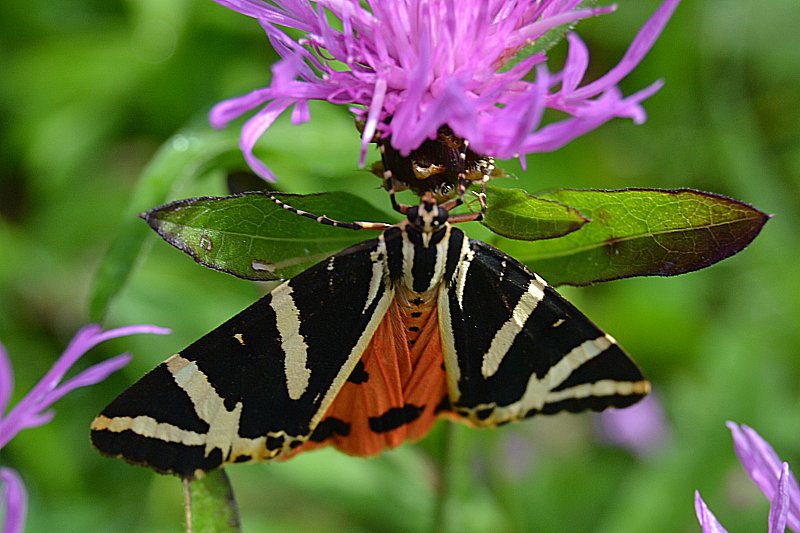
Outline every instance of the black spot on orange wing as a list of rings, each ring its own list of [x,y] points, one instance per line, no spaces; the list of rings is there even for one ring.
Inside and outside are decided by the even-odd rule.
[[[385,433],[396,429],[417,419],[425,408],[410,404],[406,404],[402,407],[392,408],[378,417],[369,417],[369,426],[371,430],[377,433]]]
[[[342,420],[334,417],[328,417],[320,422],[315,429],[310,438],[311,441],[318,442],[322,442],[328,439],[338,436],[347,437],[350,433],[351,425]]]
[[[366,383],[369,378],[369,373],[366,371],[365,366],[362,360],[359,360],[349,377],[346,380],[351,383],[358,384]]]

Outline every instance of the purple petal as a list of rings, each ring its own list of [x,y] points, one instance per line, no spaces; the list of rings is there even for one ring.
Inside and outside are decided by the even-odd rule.
[[[152,325],[133,325],[112,329],[101,333],[96,337],[94,342],[91,347],[111,339],[139,334],[145,334],[168,335],[172,333],[171,329]]]
[[[382,79],[378,79],[376,83],[372,99],[370,103],[364,128],[362,135],[362,147],[359,164],[363,166],[369,143],[371,143],[374,136],[377,130],[378,120],[383,106],[387,88],[386,80]]]
[[[702,530],[702,533],[727,533],[727,531],[719,522],[714,515],[709,509],[701,497],[699,491],[696,490],[694,501],[696,514]]]
[[[790,471],[788,463],[784,462],[782,465],[780,477],[776,494],[772,501],[768,521],[768,533],[784,533],[786,528],[787,520],[789,509],[789,489]]]
[[[732,432],[734,444],[734,450],[742,465],[748,475],[770,501],[774,500],[777,494],[779,481],[783,467],[783,463],[769,443],[762,438],[756,431],[746,425],[738,425],[732,422],[725,423]],[[787,482],[789,494],[789,511],[787,520],[790,528],[794,531],[800,531],[800,488],[793,473],[789,470]]]
[[[95,383],[128,362],[129,356],[118,356],[89,368],[58,388],[59,384],[76,361],[97,344],[113,338],[143,333],[154,334],[169,334],[170,330],[150,325],[136,325],[104,331],[97,325],[88,325],[79,331],[53,366],[23,399],[13,407],[6,417],[0,421],[0,449],[4,446],[22,429],[47,423],[52,417],[51,413],[45,412],[52,404],[66,393],[77,387]]]
[[[611,5],[598,8],[570,11],[544,18],[517,31],[512,34],[507,41],[507,45],[512,48],[523,46],[526,42],[531,42],[555,28],[576,22],[580,20],[604,14],[610,13],[616,10],[616,5]]]
[[[275,8],[260,0],[213,0],[221,5],[253,18],[258,18],[275,11]]]
[[[573,94],[578,85],[582,80],[588,67],[589,57],[588,49],[583,41],[574,33],[570,32],[567,36],[569,46],[567,59],[563,71],[563,87],[562,92],[569,94]]]
[[[589,98],[598,94],[615,85],[630,73],[641,61],[651,48],[663,30],[681,0],[665,0],[639,32],[619,63],[602,77],[574,92],[572,98]]]
[[[209,113],[209,120],[213,127],[219,129],[223,128],[231,121],[245,113],[269,101],[272,98],[273,90],[261,88],[253,91],[245,95],[225,100],[215,105]]]
[[[51,405],[68,393],[75,389],[96,384],[104,380],[110,375],[128,364],[133,357],[129,354],[121,354],[94,365],[88,368],[69,380],[57,387],[45,396],[41,403],[44,405]]]
[[[5,509],[5,523],[3,527],[3,533],[22,533],[24,530],[25,521],[27,510],[27,497],[24,485],[19,475],[13,469],[7,468],[0,468],[0,481],[3,485],[0,491],[2,495],[1,499]]]
[[[5,412],[13,390],[14,380],[13,368],[11,364],[4,346],[0,342],[0,419],[1,421]]]
[[[275,99],[246,122],[242,130],[242,135],[240,141],[240,146],[245,156],[246,161],[253,171],[264,179],[272,182],[276,181],[275,176],[265,164],[255,156],[253,151],[255,144],[262,135],[283,112],[293,103],[291,99]]]
[[[110,339],[137,334],[169,334],[171,330],[151,325],[137,325],[118,328],[103,332],[100,326],[93,324],[83,327],[74,337],[62,355],[42,379],[17,407],[27,401],[34,402],[39,402],[47,392],[53,390],[79,358],[97,345]]]

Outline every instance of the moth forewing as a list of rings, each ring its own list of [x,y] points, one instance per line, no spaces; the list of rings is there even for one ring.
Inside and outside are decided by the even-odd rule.
[[[485,243],[469,239],[469,250],[462,251],[460,264],[452,280],[439,292],[439,318],[451,406],[455,414],[475,425],[492,426],[542,413],[548,414],[560,411],[602,410],[608,407],[623,407],[636,402],[649,391],[649,384],[636,366],[614,341],[541,279],[511,257]]]
[[[316,265],[277,287],[269,294],[154,369],[112,402],[92,423],[92,441],[101,452],[162,471],[190,477],[226,463],[277,459],[306,443],[351,373],[393,300],[393,289],[386,281],[386,254],[380,252],[382,241],[378,239],[358,244]]]

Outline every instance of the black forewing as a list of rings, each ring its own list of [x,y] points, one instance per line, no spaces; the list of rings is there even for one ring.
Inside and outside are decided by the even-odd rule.
[[[601,410],[610,406],[623,407],[638,401],[649,387],[638,368],[616,343],[571,304],[517,261],[500,251],[480,241],[469,240],[471,253],[464,257],[457,273],[440,297],[440,308],[442,336],[451,340],[443,343],[448,372],[451,401],[456,412],[478,424],[492,425],[537,414],[561,411]],[[600,353],[576,366],[564,358],[580,345]],[[536,301],[532,308],[518,305],[525,294],[528,301]],[[515,320],[521,324],[517,329],[508,326]],[[486,358],[493,361],[488,371]]]
[[[385,311],[385,303],[391,296],[385,283],[375,283],[374,277],[383,271],[384,258],[377,252],[379,240],[370,240],[356,245],[312,267],[285,283],[289,285],[300,332],[306,345],[307,386],[299,397],[292,399],[288,390],[286,357],[275,311],[272,305],[274,291],[181,351],[177,356],[194,363],[230,412],[241,404],[238,426],[230,438],[255,439],[268,436],[266,447],[279,450],[295,437],[306,438],[313,430],[312,424],[325,402],[329,403],[361,356],[353,351],[363,336],[370,337]],[[210,429],[188,394],[177,384],[165,361],[113,401],[98,418],[124,420],[145,416],[168,425],[166,432],[184,430],[202,434]],[[225,458],[216,448],[209,454],[204,445],[185,445],[155,436],[138,434],[133,427],[122,431],[98,430],[97,419],[93,425],[93,441],[102,452],[168,472],[191,475],[198,469],[207,470],[229,460],[248,460],[236,455],[235,445]]]

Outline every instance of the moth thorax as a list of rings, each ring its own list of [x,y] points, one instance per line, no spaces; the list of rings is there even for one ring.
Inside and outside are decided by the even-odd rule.
[[[449,240],[448,238],[450,226],[446,225],[433,232],[427,233],[421,231],[408,223],[405,227],[402,252],[403,256],[402,281],[407,288],[416,293],[423,293],[434,289],[443,281]]]
[[[431,192],[427,192],[423,195],[420,205],[409,207],[406,214],[409,225],[420,232],[425,236],[440,231],[446,225],[449,215],[447,210],[438,206]]]

